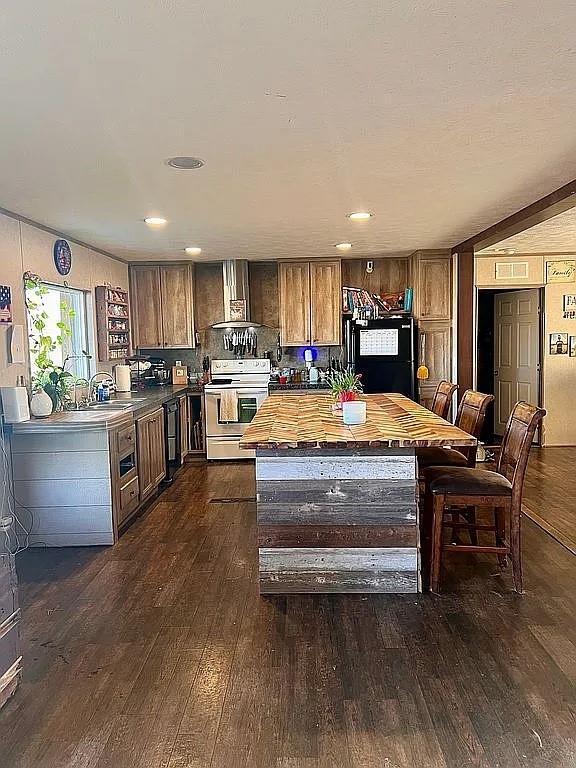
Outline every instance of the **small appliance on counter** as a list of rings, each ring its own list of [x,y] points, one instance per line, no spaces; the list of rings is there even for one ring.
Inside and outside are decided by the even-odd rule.
[[[161,358],[151,357],[149,370],[144,373],[144,379],[148,386],[163,386],[170,383],[171,370],[167,367],[165,360]]]
[[[19,386],[5,387],[0,387],[4,421],[8,424],[14,424],[24,422],[30,420],[30,414],[27,388],[23,385]]]

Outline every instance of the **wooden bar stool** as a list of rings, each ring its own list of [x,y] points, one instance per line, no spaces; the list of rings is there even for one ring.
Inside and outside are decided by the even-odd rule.
[[[455,425],[475,438],[479,438],[484,425],[487,408],[494,401],[494,396],[485,394],[471,390],[466,390],[459,405],[455,421]],[[451,466],[474,467],[476,462],[477,446],[462,447],[456,448],[446,448],[440,447],[418,448],[416,454],[418,461],[419,471],[432,466]]]
[[[416,449],[420,487],[424,491],[424,470],[434,466],[475,467],[476,463],[477,446],[462,447],[457,448],[431,447],[420,448]],[[466,390],[460,402],[454,425],[478,439],[484,426],[487,408],[494,401],[494,396],[470,390]],[[476,514],[474,506],[463,510],[454,510],[451,515],[455,523],[459,522],[461,515],[468,523],[475,524]],[[470,539],[473,544],[478,544],[477,531],[472,527],[468,529]],[[453,537],[457,537],[456,525],[453,531]]]
[[[430,410],[437,415],[444,419],[447,419],[450,409],[454,392],[457,390],[458,386],[448,381],[442,380],[439,383],[436,389]]]
[[[431,526],[429,541],[431,561],[430,566],[430,588],[434,593],[439,591],[442,554],[447,551],[478,552],[495,553],[501,565],[505,567],[507,556],[511,557],[515,590],[522,593],[521,543],[520,539],[521,517],[521,504],[524,478],[531,444],[536,429],[545,414],[545,410],[521,401],[516,404],[510,416],[503,439],[496,472],[465,467],[431,467],[424,470],[425,491],[425,515]],[[477,531],[490,531],[495,533],[495,545],[444,543],[442,533],[445,528],[461,528]],[[451,516],[450,507],[479,507],[490,507],[494,514],[494,525],[454,521]],[[510,533],[508,539],[506,533],[507,527]]]

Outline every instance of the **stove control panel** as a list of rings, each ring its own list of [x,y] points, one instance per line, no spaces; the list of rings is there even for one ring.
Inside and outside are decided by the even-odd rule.
[[[261,359],[242,359],[212,360],[211,365],[211,372],[212,376],[220,375],[243,374],[248,374],[252,373],[265,374],[269,373],[271,369],[271,361],[266,357]]]

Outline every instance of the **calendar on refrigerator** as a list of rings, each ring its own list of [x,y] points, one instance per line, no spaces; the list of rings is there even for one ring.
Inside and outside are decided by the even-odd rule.
[[[360,330],[360,356],[397,356],[399,351],[398,332],[398,328],[374,328],[368,329]]]

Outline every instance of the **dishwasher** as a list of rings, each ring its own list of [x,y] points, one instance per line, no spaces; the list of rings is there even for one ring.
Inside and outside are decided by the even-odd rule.
[[[172,484],[176,470],[181,466],[182,461],[181,447],[182,443],[181,438],[180,404],[178,398],[163,404],[165,428],[165,445],[166,467],[166,476],[163,482],[164,486]]]

